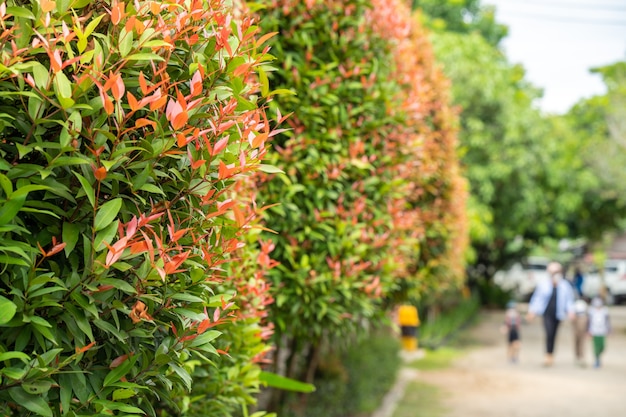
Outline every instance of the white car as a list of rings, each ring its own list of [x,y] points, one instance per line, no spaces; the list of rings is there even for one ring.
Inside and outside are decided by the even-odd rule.
[[[530,257],[524,261],[516,263],[507,271],[498,271],[494,276],[494,283],[505,290],[512,291],[517,298],[524,300],[529,299],[539,281],[550,278],[547,270],[547,266],[550,261],[549,259],[540,257]]]
[[[618,303],[626,300],[626,260],[610,259],[605,262],[604,269],[604,284],[607,290],[607,303]],[[597,270],[593,270],[584,276],[582,290],[584,296],[591,298],[600,294],[603,283],[601,273]]]

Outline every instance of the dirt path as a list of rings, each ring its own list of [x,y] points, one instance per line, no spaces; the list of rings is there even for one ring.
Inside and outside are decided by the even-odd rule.
[[[578,367],[574,365],[573,334],[570,323],[562,323],[558,333],[555,355],[555,365],[551,368],[540,367],[543,357],[543,337],[541,317],[522,327],[522,349],[520,364],[509,364],[505,357],[505,337],[498,332],[503,316],[502,312],[484,312],[480,324],[471,330],[469,336],[478,346],[456,361],[451,368],[441,371],[421,372],[417,379],[440,387],[443,393],[444,403],[448,411],[447,417],[607,417],[626,415],[626,307],[611,307],[611,317],[614,331],[607,341],[607,349],[603,357],[604,366],[600,369]],[[586,345],[587,361],[591,363],[591,342]]]

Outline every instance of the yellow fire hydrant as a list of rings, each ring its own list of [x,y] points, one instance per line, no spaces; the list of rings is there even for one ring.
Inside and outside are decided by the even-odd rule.
[[[404,350],[409,351],[417,350],[418,346],[417,330],[420,323],[417,308],[411,305],[403,305],[399,307],[398,314],[398,322],[401,328],[401,334],[402,346]]]

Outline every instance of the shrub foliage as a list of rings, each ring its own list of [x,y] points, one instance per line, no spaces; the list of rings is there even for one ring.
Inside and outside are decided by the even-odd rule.
[[[257,211],[250,188],[239,180],[259,168],[266,151],[265,142],[272,133],[263,105],[270,94],[258,73],[270,58],[262,47],[265,39],[244,10],[233,10],[227,1],[176,0],[121,2],[98,2],[86,0],[8,0],[0,4],[0,270],[0,412],[4,415],[123,415],[185,412],[198,398],[212,397],[211,412],[228,415],[231,408],[251,401],[250,393],[259,382],[252,359],[263,351],[258,321],[268,301],[262,266],[245,277],[238,273],[258,259],[244,247]],[[197,396],[189,397],[193,374],[205,377]],[[227,264],[236,258],[239,266]]]

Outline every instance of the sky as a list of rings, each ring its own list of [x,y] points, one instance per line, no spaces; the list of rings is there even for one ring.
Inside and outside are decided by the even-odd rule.
[[[496,5],[496,20],[509,26],[509,34],[503,43],[506,54],[511,62],[520,63],[526,68],[528,80],[535,86],[543,89],[545,95],[538,103],[540,108],[547,113],[564,113],[574,104],[582,98],[604,93],[606,89],[599,75],[590,73],[589,69],[626,59],[626,0],[483,0],[482,5]]]

